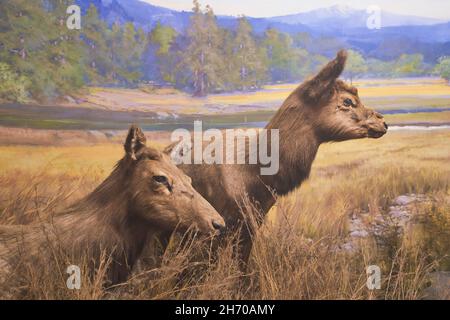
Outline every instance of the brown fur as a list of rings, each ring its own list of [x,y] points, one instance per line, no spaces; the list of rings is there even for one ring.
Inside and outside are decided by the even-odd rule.
[[[144,245],[161,234],[170,233],[174,230],[184,231],[194,225],[202,233],[216,232],[218,228],[224,227],[224,221],[214,208],[195,191],[191,185],[191,180],[175,166],[167,155],[147,146],[145,136],[139,128],[131,127],[124,146],[126,154],[118,163],[110,176],[85,198],[73,205],[49,222],[23,226],[0,226],[0,267],[3,272],[21,251],[26,257],[35,258],[40,255],[47,260],[54,245],[61,247],[77,259],[83,257],[91,261],[94,267],[99,264],[100,256],[105,252],[109,255],[112,262],[108,273],[109,281],[114,284],[125,280],[142,251]]]
[[[369,137],[377,138],[385,134],[387,127],[381,115],[365,107],[359,99],[357,89],[337,79],[344,68],[347,55],[345,51],[340,51],[335,59],[330,62],[315,76],[302,84],[292,92],[265,128],[270,129],[279,129],[280,139],[280,165],[278,173],[272,176],[261,176],[259,165],[181,165],[180,168],[193,179],[193,187],[208,200],[224,218],[228,227],[236,228],[247,222],[249,217],[242,213],[243,198],[251,199],[256,207],[263,213],[267,213],[275,202],[274,194],[285,195],[299,186],[309,175],[312,163],[321,143]],[[251,228],[243,228],[242,233],[242,246],[240,254],[243,261],[247,261],[251,248]],[[343,101],[347,98],[352,100],[355,106],[346,106]],[[174,145],[167,147],[166,152],[172,152]]]

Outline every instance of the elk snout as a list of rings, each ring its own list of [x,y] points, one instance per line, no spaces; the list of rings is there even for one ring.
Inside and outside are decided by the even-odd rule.
[[[385,134],[386,134],[388,127],[388,126],[385,121],[383,115],[377,112],[370,110],[369,116],[367,121],[368,129],[368,136],[372,138],[379,138]]]
[[[222,221],[213,220],[212,223],[213,228],[219,232],[221,233],[225,230],[225,226],[226,227],[224,222]]]
[[[226,226],[225,222],[223,218],[214,208],[211,204],[204,199],[199,196],[195,199],[197,199],[197,205],[196,210],[199,218],[201,222],[199,222],[199,226],[202,232],[207,233],[213,233],[218,234],[224,231]]]

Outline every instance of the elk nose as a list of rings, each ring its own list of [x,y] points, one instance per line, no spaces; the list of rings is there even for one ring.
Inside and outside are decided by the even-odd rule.
[[[386,122],[384,122],[384,126],[387,131],[388,127],[388,126]]]
[[[215,229],[218,231],[223,231],[225,229],[225,225],[221,223],[214,220],[213,219],[212,225],[214,228]]]
[[[375,111],[374,110],[374,114],[377,118],[382,119],[383,119],[383,115]]]

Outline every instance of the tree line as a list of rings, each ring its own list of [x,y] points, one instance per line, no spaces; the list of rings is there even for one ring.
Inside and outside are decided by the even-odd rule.
[[[13,0],[0,2],[0,99],[10,101],[44,100],[69,95],[86,85],[135,87],[148,82],[174,86],[197,96],[204,96],[210,93],[237,90],[251,90],[259,88],[266,83],[298,81],[317,71],[328,59],[323,54],[308,51],[308,43],[315,40],[305,33],[290,35],[270,28],[262,35],[255,35],[249,22],[245,17],[238,17],[236,27],[232,30],[219,27],[213,10],[209,5],[202,9],[198,0],[195,0],[189,27],[181,33],[169,26],[158,24],[148,33],[131,23],[109,25],[101,19],[96,7],[92,3],[83,18],[81,30],[69,30],[66,26],[66,10],[72,1],[66,0],[49,0],[41,1]],[[348,66],[344,75],[350,79],[364,75],[383,76],[406,76],[436,73],[448,79],[450,75],[448,58],[442,57],[436,66],[427,65],[420,54],[410,55],[404,54],[394,61],[384,61],[373,59],[366,59],[356,51],[350,51]]]

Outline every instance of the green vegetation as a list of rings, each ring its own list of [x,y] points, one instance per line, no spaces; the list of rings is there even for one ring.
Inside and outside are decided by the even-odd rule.
[[[450,57],[442,57],[439,61],[435,68],[438,74],[443,78],[449,81],[450,83]]]
[[[351,82],[356,76],[366,73],[368,69],[367,65],[362,55],[356,51],[350,50],[348,52],[348,58],[345,70],[345,75],[349,77]]]
[[[13,0],[0,2],[0,75],[3,82],[0,86],[0,99],[4,101],[23,102],[29,100],[43,101],[73,94],[86,85],[105,86],[136,87],[145,82],[160,85],[172,86],[191,93],[195,96],[204,96],[210,93],[238,90],[245,91],[257,89],[268,83],[297,82],[317,71],[338,50],[346,45],[331,37],[314,37],[307,33],[288,34],[270,27],[261,35],[255,34],[249,21],[244,17],[239,18],[235,27],[223,28],[218,25],[212,8],[208,5],[203,9],[198,0],[194,0],[194,6],[188,27],[180,32],[159,23],[148,33],[131,23],[114,22],[111,26],[100,17],[93,3],[82,18],[82,30],[69,30],[66,25],[67,14],[66,9],[73,2],[68,0],[41,0],[37,1]],[[431,74],[433,66],[426,64],[421,54],[404,54],[392,61],[384,61],[363,57],[360,53],[350,50],[346,76],[350,78],[373,76],[385,77],[412,76]],[[444,78],[450,79],[449,58],[442,58],[434,70]]]
[[[235,35],[230,54],[231,59],[230,67],[231,83],[234,83],[237,88],[243,90],[250,88],[259,88],[264,80],[266,80],[267,66],[266,51],[258,46],[258,44],[253,35],[251,26],[245,17],[241,17],[239,20],[238,27]]]
[[[189,72],[190,82],[194,91],[194,96],[203,96],[222,85],[221,73],[223,66],[222,59],[224,56],[221,51],[222,36],[216,23],[216,19],[211,6],[206,6],[205,12],[202,12],[198,1],[194,0],[193,16],[191,18],[191,23],[187,33],[189,43],[182,57],[182,62]]]
[[[443,288],[439,296],[430,296],[428,288],[435,273],[449,270],[450,228],[449,201],[450,181],[448,141],[450,134],[447,130],[430,132],[392,132],[377,140],[365,139],[322,145],[313,166],[310,178],[298,189],[279,199],[264,224],[256,234],[249,268],[244,278],[237,267],[238,261],[232,250],[236,243],[232,234],[227,234],[225,245],[218,250],[217,259],[198,260],[200,248],[211,243],[173,239],[160,264],[156,267],[144,264],[127,282],[112,288],[102,288],[104,267],[109,261],[107,254],[94,278],[82,278],[81,290],[67,290],[64,268],[72,263],[56,245],[55,252],[41,263],[19,265],[11,276],[0,282],[0,296],[10,299],[357,299],[411,299],[434,298],[449,299],[449,288]],[[45,146],[16,145],[0,147],[0,194],[2,215],[0,221],[3,225],[26,224],[49,219],[57,212],[81,198],[96,187],[109,173],[123,153],[122,137],[114,143],[96,143],[91,136],[86,142],[75,132],[66,132],[63,139],[55,140],[50,132],[38,135],[33,131],[14,132],[14,139],[30,137],[33,141],[42,140]],[[392,226],[377,237],[371,235],[361,239],[353,249],[344,250],[343,246],[349,239],[349,216],[389,217],[389,207],[397,196],[411,193],[425,195],[429,200],[412,204],[407,209],[414,217],[412,225],[400,233]],[[368,265],[378,265],[382,270],[381,290],[368,290],[366,286]],[[167,145],[170,134],[148,133],[158,149]],[[67,143],[55,147],[55,143]]]
[[[22,102],[26,101],[26,79],[22,76],[20,76],[16,73],[12,71],[9,65],[4,63],[0,63],[0,97],[2,97],[6,100]]]
[[[2,30],[0,40],[0,61],[7,64],[15,75],[21,79],[19,86],[24,87],[27,94],[36,99],[59,96],[81,87],[83,83],[83,67],[79,62],[82,56],[81,41],[76,31],[72,31],[65,27],[65,13],[70,1],[63,1],[51,0],[47,1],[48,10],[44,10],[40,1],[32,1],[17,0],[0,3],[0,29]],[[13,95],[6,93],[2,90],[0,98],[7,100],[18,101],[23,100],[23,94]]]
[[[400,77],[419,76],[428,74],[432,73],[432,66],[428,65],[423,62],[424,58],[422,54],[402,54],[396,59],[392,61],[383,61],[375,59],[368,59],[367,63],[368,67],[367,71],[369,74],[381,77]]]

